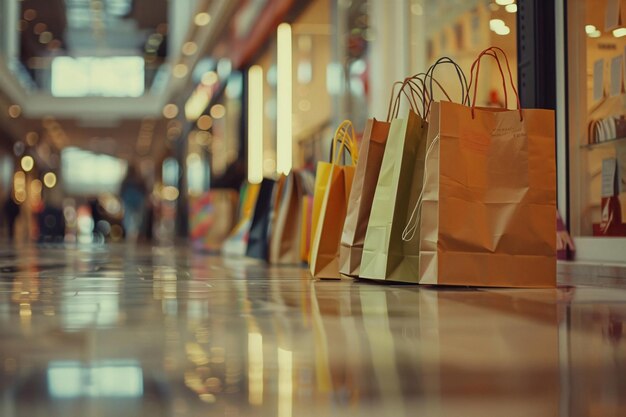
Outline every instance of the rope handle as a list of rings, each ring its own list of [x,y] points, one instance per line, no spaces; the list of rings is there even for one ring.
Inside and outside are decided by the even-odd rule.
[[[434,99],[434,95],[433,82],[437,84],[447,97],[449,101],[453,101],[437,80],[435,79],[434,74],[435,69],[440,65],[449,64],[453,66],[458,76],[461,87],[461,104],[465,104],[470,105],[469,94],[469,86],[465,74],[459,65],[455,61],[448,57],[441,57],[434,64],[429,67],[426,73],[426,77],[430,79],[429,88],[429,94],[431,98],[427,108],[426,117],[429,115],[432,102]]]
[[[419,220],[420,220],[421,211],[423,200],[424,192],[425,188],[426,176],[424,175],[422,187],[416,203],[411,213],[411,215],[403,231],[402,236],[402,240],[407,242],[412,240],[415,236]],[[427,161],[434,147],[435,143],[439,141],[440,135],[438,134],[433,140],[428,147],[426,153],[425,157],[425,161]]]
[[[505,108],[508,108],[508,102],[506,86],[506,79],[498,54],[499,52],[504,58],[509,76],[510,83],[516,98],[517,109],[520,115],[520,121],[523,121],[523,116],[519,95],[514,83],[507,55],[501,48],[492,46],[482,51],[472,65],[470,88],[473,83],[474,87],[474,91],[471,109],[472,118],[475,118],[475,112],[477,93],[477,89],[481,58],[484,56],[491,56],[496,60],[501,74],[505,99]],[[475,84],[474,82],[474,66],[476,69]]]

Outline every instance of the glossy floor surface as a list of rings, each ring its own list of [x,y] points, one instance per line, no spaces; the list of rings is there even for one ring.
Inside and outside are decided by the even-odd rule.
[[[0,417],[76,416],[85,417],[168,416],[510,416],[626,416],[626,275],[618,268],[579,270],[561,266],[560,287],[555,290],[494,290],[377,285],[351,281],[313,281],[305,269],[293,267],[274,268],[248,260],[232,260],[194,254],[183,248],[87,247],[83,248],[35,247],[15,249],[5,245],[0,248]],[[586,276],[593,285],[580,285]]]

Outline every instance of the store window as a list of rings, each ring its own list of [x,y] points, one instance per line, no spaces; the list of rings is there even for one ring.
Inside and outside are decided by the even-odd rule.
[[[569,103],[568,127],[570,175],[570,225],[573,235],[580,238],[617,237],[626,237],[625,211],[626,205],[626,96],[624,88],[626,41],[626,2],[622,0],[583,0],[567,3],[568,51],[567,69],[569,86],[567,90]],[[611,247],[619,244],[619,240],[612,240]],[[619,239],[623,248],[626,240]]]
[[[514,0],[447,0],[443,1],[423,0],[410,0],[410,64],[412,72],[422,72],[439,58],[445,56],[449,57],[459,64],[469,81],[471,76],[471,65],[480,52],[491,46],[500,47],[507,55],[513,79],[517,83],[517,50],[516,21],[517,5]],[[476,104],[482,106],[504,106],[504,94],[501,78],[496,65],[485,60],[486,65],[481,65]],[[437,69],[436,77],[442,84],[457,87],[459,83],[456,73],[450,68]],[[507,97],[514,97],[514,93],[507,76]],[[449,92],[453,99],[459,99],[458,90]],[[508,106],[512,109],[514,105],[509,98]]]

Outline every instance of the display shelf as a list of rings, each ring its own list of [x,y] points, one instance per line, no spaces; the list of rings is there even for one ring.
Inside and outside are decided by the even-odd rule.
[[[625,143],[626,145],[626,137],[621,137],[623,138],[618,138],[604,141],[595,143],[580,145],[581,150],[582,149],[593,149],[609,145],[613,145],[619,143]]]

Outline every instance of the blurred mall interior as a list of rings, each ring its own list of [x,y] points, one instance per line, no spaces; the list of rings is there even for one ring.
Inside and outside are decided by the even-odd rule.
[[[0,416],[5,417],[72,416],[402,416],[626,416],[626,0],[0,0]],[[435,279],[424,268],[427,219],[435,219]],[[462,171],[469,184],[488,183],[483,194],[450,192],[459,181],[443,173]],[[343,270],[347,232],[362,236],[346,253],[359,255],[355,274]],[[505,258],[482,269],[466,265],[500,254]],[[455,146],[475,156],[466,160],[447,159]],[[482,200],[455,212],[451,202]],[[413,151],[411,134],[427,136]],[[429,180],[441,174],[433,200]],[[329,242],[333,244],[328,263],[320,266]],[[509,134],[511,140],[498,149],[498,137]],[[445,258],[460,247],[466,257]],[[449,60],[424,75],[443,56]],[[368,173],[377,166],[368,192]],[[454,108],[466,116],[447,117]],[[376,131],[386,129],[379,144]]]

